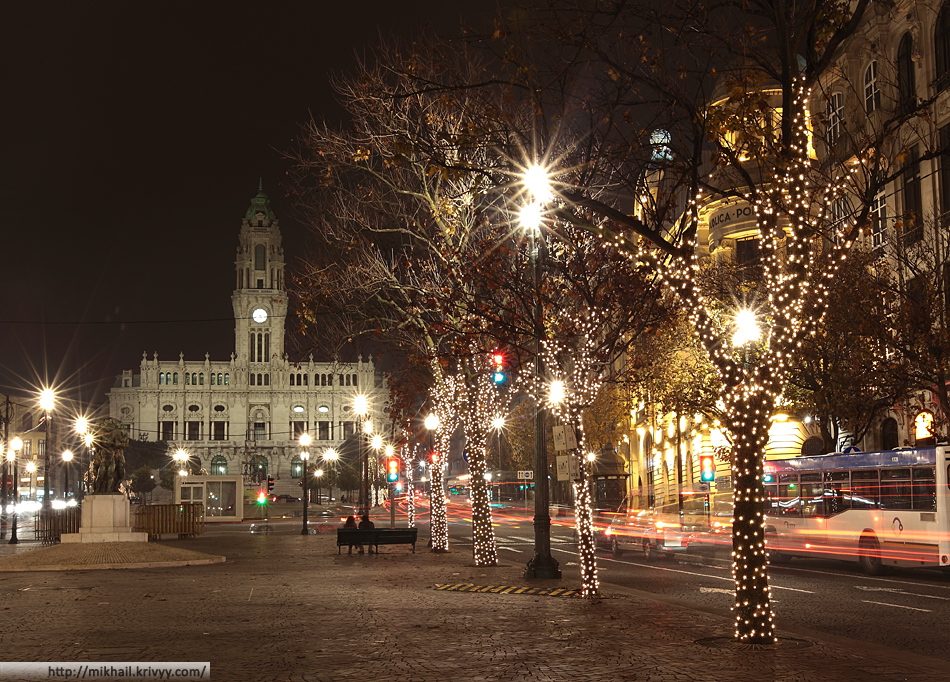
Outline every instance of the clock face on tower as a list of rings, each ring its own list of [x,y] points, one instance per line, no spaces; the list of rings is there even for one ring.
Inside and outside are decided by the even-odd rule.
[[[267,312],[262,308],[258,308],[253,311],[252,315],[252,319],[258,323],[263,323],[267,320],[268,316]]]

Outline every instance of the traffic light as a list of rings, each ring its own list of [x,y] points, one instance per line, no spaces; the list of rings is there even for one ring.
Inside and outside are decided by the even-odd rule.
[[[275,481],[274,477],[268,475],[267,480],[267,491],[270,492],[274,490],[275,485]]]
[[[505,356],[503,352],[499,351],[495,351],[492,355],[493,371],[492,378],[493,382],[499,385],[505,383],[507,377],[505,371]]]
[[[265,492],[261,490],[258,495],[257,499],[257,503],[262,505],[267,503],[267,496]]]
[[[399,479],[399,461],[395,458],[386,459],[386,471],[387,481],[391,483],[397,482]]]
[[[700,480],[703,482],[711,482],[715,480],[716,468],[714,455],[702,455],[700,458]]]

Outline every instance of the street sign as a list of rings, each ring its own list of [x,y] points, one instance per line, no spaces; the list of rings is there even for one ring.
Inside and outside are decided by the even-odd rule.
[[[555,451],[563,451],[577,448],[576,439],[573,428],[569,425],[553,426],[553,439]]]
[[[517,479],[522,480],[534,480],[534,471],[517,471]]]

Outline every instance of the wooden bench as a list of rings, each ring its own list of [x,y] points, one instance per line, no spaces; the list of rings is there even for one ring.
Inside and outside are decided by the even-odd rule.
[[[401,544],[411,544],[414,553],[417,540],[418,528],[390,528],[368,529],[339,528],[337,532],[338,555],[343,546],[368,545],[378,553],[378,545]]]

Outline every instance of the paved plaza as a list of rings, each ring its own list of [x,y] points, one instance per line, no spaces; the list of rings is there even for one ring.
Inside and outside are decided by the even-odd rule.
[[[525,581],[520,563],[476,569],[467,550],[433,555],[422,538],[414,555],[408,546],[383,546],[379,555],[337,553],[334,533],[300,536],[298,524],[278,524],[272,534],[250,534],[247,525],[193,539],[150,543],[166,561],[124,570],[90,569],[80,563],[67,570],[35,570],[73,561],[59,546],[44,548],[34,543],[0,547],[0,569],[19,561],[23,570],[0,572],[0,595],[5,626],[0,634],[3,661],[47,661],[210,662],[213,681],[273,681],[404,680],[432,682],[480,680],[583,681],[636,680],[648,681],[813,682],[861,680],[950,680],[947,663],[806,632],[782,632],[782,645],[772,650],[741,650],[728,643],[732,621],[725,615],[694,610],[630,589],[607,585],[600,600],[499,591],[473,593],[468,586],[578,588],[577,567],[566,565],[562,581]],[[122,552],[100,547],[98,566],[108,557],[120,563]],[[183,565],[166,565],[174,555]]]

